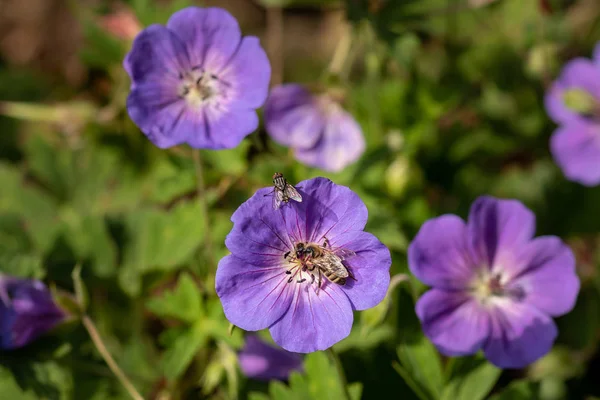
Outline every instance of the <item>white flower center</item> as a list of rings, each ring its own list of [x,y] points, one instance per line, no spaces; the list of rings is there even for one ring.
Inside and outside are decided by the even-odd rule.
[[[506,275],[502,274],[502,272],[491,272],[486,268],[482,268],[481,271],[471,283],[470,287],[470,291],[481,304],[486,305],[501,298],[506,298],[518,301],[522,300],[525,294],[522,288],[517,285],[511,285]]]
[[[206,104],[211,103],[218,105],[220,100],[227,98],[227,89],[230,85],[219,79],[217,75],[198,67],[194,67],[191,71],[179,74],[180,84],[178,90],[179,96],[185,99],[187,103],[194,107],[199,107]]]

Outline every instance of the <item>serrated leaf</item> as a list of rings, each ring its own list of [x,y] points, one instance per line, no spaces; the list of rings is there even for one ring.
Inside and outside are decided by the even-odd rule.
[[[456,359],[450,374],[450,378],[444,389],[442,397],[443,400],[480,400],[485,398],[489,393],[495,384],[501,374],[502,370],[491,364],[481,357],[465,357]]]
[[[175,318],[189,323],[193,323],[199,320],[202,316],[202,299],[197,286],[189,274],[185,273],[179,277],[177,285],[173,290],[163,292],[161,296],[149,299],[146,303],[146,307],[152,312],[160,317]]]
[[[431,399],[439,399],[444,387],[444,379],[440,357],[432,343],[423,336],[420,336],[413,341],[401,343],[398,347],[397,351],[401,364],[405,371],[409,374],[412,381]]]

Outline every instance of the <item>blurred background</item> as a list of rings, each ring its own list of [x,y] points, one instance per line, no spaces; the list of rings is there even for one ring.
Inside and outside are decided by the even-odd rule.
[[[74,266],[79,265],[91,316],[115,359],[146,399],[246,399],[337,398],[341,383],[330,360],[312,354],[305,358],[305,372],[286,383],[255,381],[240,372],[236,354],[244,344],[244,332],[231,333],[214,288],[215,261],[228,254],[224,244],[232,212],[259,188],[271,185],[272,173],[281,170],[291,183],[322,175],[357,192],[369,207],[368,229],[390,248],[393,256],[392,275],[407,273],[406,248],[423,222],[446,212],[466,217],[471,202],[482,193],[521,200],[537,214],[537,234],[559,235],[575,250],[582,287],[575,310],[558,320],[560,335],[551,354],[524,370],[501,371],[475,356],[451,361],[438,355],[422,333],[414,312],[414,301],[425,288],[414,279],[393,286],[382,306],[356,314],[352,335],[335,346],[356,398],[451,399],[600,399],[600,187],[589,188],[566,180],[549,153],[549,138],[556,127],[547,116],[542,102],[545,91],[569,59],[589,56],[600,37],[600,2],[596,0],[202,0],[0,0],[0,273],[43,280],[69,304]],[[165,23],[173,12],[190,5],[223,6],[237,18],[244,33],[259,36],[273,67],[272,85],[287,82],[324,85],[342,91],[343,105],[361,125],[368,147],[360,160],[335,175],[297,163],[291,152],[271,140],[262,126],[233,150],[202,151],[210,215],[201,214],[191,149],[184,146],[163,150],[154,147],[128,117],[125,106],[130,81],[121,64],[138,30],[153,23]],[[22,349],[0,353],[0,397],[8,399],[128,399],[76,318],[56,331]],[[211,232],[204,232],[203,218],[209,218]]]

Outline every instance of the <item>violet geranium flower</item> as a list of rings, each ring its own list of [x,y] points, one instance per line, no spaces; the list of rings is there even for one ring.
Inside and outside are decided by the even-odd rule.
[[[517,200],[502,200],[484,196],[477,199],[472,206],[467,223],[455,215],[443,215],[426,222],[410,245],[408,253],[409,268],[418,279],[433,288],[426,292],[416,304],[416,310],[425,334],[443,354],[450,356],[469,355],[482,349],[489,361],[501,368],[521,368],[535,361],[550,350],[557,335],[557,329],[551,317],[568,313],[574,306],[580,285],[575,270],[575,261],[572,251],[556,236],[533,237],[535,229],[535,215]]]
[[[244,346],[238,355],[238,359],[242,372],[249,378],[266,381],[274,379],[277,380],[287,380],[292,371],[302,371],[302,357],[298,354],[287,351],[267,344],[255,335],[248,335]]]
[[[326,349],[349,335],[353,321],[353,311],[374,307],[384,298],[390,281],[389,270],[391,263],[390,252],[375,236],[363,230],[367,221],[367,208],[359,197],[347,187],[337,185],[325,178],[315,178],[301,182],[296,186],[303,199],[301,203],[292,203],[273,211],[270,187],[259,190],[232,214],[233,227],[226,239],[226,246],[232,254],[220,260],[216,275],[216,291],[221,300],[227,320],[243,329],[254,332],[268,327],[275,343],[289,351],[303,353]],[[314,264],[321,261],[324,252],[333,252],[335,259],[343,260],[343,267],[348,273],[347,280],[333,283]],[[309,249],[316,251],[312,257],[307,256]]]
[[[255,110],[263,104],[267,95],[270,76],[270,65],[257,37],[242,37],[237,21],[225,9],[189,7],[172,14],[166,26],[156,24],[147,27],[135,39],[131,50],[125,58],[124,67],[132,79],[131,90],[127,100],[127,108],[131,118],[156,146],[164,149],[184,142],[195,148],[219,149],[232,148],[238,145],[242,139],[258,127],[258,119]]]
[[[265,126],[267,131],[276,142],[292,148],[298,161],[313,167],[317,167],[330,172],[338,172],[350,164],[358,160],[365,150],[365,142],[361,128],[351,115],[347,112],[328,94],[314,95],[301,85],[295,84],[283,84],[272,89],[265,105]]]
[[[47,287],[41,282],[36,280],[22,279],[0,275],[0,350],[8,350],[23,347],[53,328],[65,319],[65,313],[55,304]]]
[[[567,179],[589,186],[600,184],[600,43],[594,51],[593,60],[578,58],[571,61],[566,65],[558,79],[554,82],[545,98],[546,108],[551,118],[561,126],[555,131],[551,139],[551,151],[556,162],[563,172]]]

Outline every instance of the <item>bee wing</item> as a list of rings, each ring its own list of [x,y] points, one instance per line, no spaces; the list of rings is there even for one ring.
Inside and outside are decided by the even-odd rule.
[[[314,259],[314,264],[318,267],[325,272],[334,274],[342,278],[345,278],[349,276],[346,266],[342,263],[342,259],[335,254],[331,252],[325,252],[321,258]]]
[[[285,188],[284,192],[287,197],[298,202],[302,202],[302,197],[295,187],[292,185],[288,183]]]
[[[348,249],[340,248],[339,248],[335,250],[334,253],[343,260],[351,257],[357,254],[353,251]]]
[[[273,194],[272,203],[273,209],[276,210],[280,207],[282,202],[284,199],[284,195],[282,191],[275,189]]]

